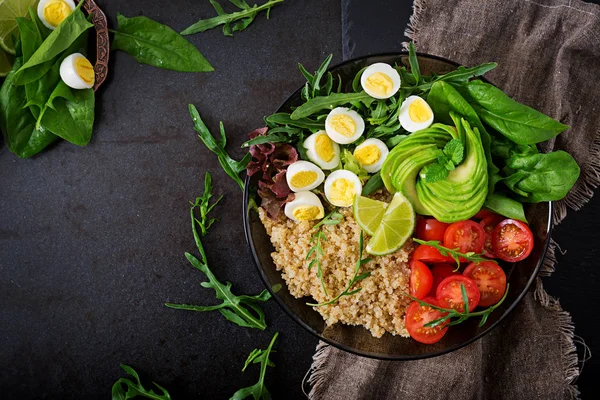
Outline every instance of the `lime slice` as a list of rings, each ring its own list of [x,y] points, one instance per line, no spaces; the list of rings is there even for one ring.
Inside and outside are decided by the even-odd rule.
[[[11,69],[12,69],[13,57],[2,50],[0,48],[0,77],[4,77],[7,76]]]
[[[0,0],[0,48],[11,54],[15,54],[14,43],[12,37],[13,35],[18,36],[18,29],[16,21],[16,17],[24,17],[28,15],[28,7],[34,5],[38,0]]]
[[[376,230],[368,244],[366,250],[369,254],[376,255],[384,255],[392,253],[399,249],[413,233],[415,225],[415,214],[411,204],[399,191],[394,196],[385,213],[382,218],[380,225]]]
[[[359,226],[369,235],[373,235],[375,231],[379,226],[386,209],[387,209],[388,203],[372,199],[362,196],[356,196],[353,206],[353,211],[354,217]]]

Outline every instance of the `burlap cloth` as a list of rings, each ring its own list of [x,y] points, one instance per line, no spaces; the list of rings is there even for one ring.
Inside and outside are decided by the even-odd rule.
[[[587,202],[600,182],[600,84],[600,7],[575,0],[508,1],[504,0],[416,0],[406,36],[415,41],[418,51],[449,58],[467,66],[473,66],[483,62],[496,61],[500,66],[486,76],[515,99],[533,107],[571,126],[569,130],[542,146],[543,150],[564,149],[573,155],[581,167],[581,178],[566,199],[555,205],[555,223],[559,223],[567,215],[567,208],[578,209]],[[538,277],[537,286],[502,324],[485,337],[462,349],[446,355],[424,360],[401,362],[378,361],[353,355],[322,343],[318,346],[308,380],[312,384],[309,399],[554,399],[575,398],[579,396],[575,381],[580,372],[574,340],[574,328],[569,314],[561,309],[559,303],[545,292]],[[548,275],[553,271],[555,243],[551,244],[542,275]]]

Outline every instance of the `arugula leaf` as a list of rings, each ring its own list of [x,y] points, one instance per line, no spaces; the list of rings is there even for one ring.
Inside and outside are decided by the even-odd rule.
[[[327,80],[323,87],[321,87],[321,81],[332,59],[333,54],[329,54],[325,59],[317,70],[314,75],[309,73],[302,64],[298,64],[299,69],[307,81],[301,93],[303,99],[307,101],[316,97],[317,96],[327,96],[331,93],[333,85],[333,76],[329,71],[327,74]]]
[[[222,195],[215,201],[211,204],[209,200],[213,197],[212,190],[212,178],[210,172],[205,172],[205,186],[203,195],[201,197],[197,197],[194,203],[190,202],[192,209],[198,209],[200,213],[200,219],[194,217],[195,221],[201,229],[202,236],[205,236],[214,222],[219,220],[215,218],[209,218],[208,215],[217,204],[221,201],[223,197]]]
[[[493,62],[489,63],[485,63],[475,67],[467,68],[463,66],[458,67],[457,69],[446,74],[437,76],[430,82],[423,83],[415,88],[415,90],[425,92],[429,91],[435,82],[442,81],[454,84],[460,84],[468,82],[472,78],[481,76],[497,67],[497,63]]]
[[[153,390],[144,388],[140,381],[139,376],[135,370],[127,365],[121,364],[121,368],[129,375],[133,376],[133,380],[129,378],[119,378],[114,384],[112,388],[112,400],[126,400],[140,396],[143,397],[158,400],[171,400],[170,395],[166,389],[154,382],[153,383],[163,394],[156,393]]]
[[[185,255],[189,262],[197,269],[206,275],[209,281],[200,283],[202,287],[214,289],[218,299],[222,300],[221,304],[210,306],[202,306],[183,304],[165,303],[166,307],[177,309],[201,312],[218,310],[226,319],[242,327],[254,328],[263,330],[266,329],[266,325],[264,313],[257,303],[268,301],[271,297],[270,293],[265,289],[260,294],[252,296],[242,295],[238,296],[231,292],[232,285],[229,281],[224,284],[219,281],[208,267],[206,254],[200,239],[196,225],[204,226],[211,225],[214,220],[207,220],[206,215],[216,203],[211,206],[208,205],[208,201],[212,195],[210,191],[213,187],[205,181],[205,190],[209,189],[201,196],[207,200],[204,205],[206,212],[199,221],[193,213],[196,207],[195,202],[190,209],[190,214],[194,239],[201,256],[201,261],[187,251]],[[202,207],[202,200],[200,200],[200,206]]]
[[[80,10],[83,2],[80,2],[75,9],[43,42],[37,49],[33,55],[28,59],[15,74],[13,78],[15,85],[23,85],[41,78],[53,65],[47,61],[52,60],[66,49],[84,32],[94,26],[86,18]]]
[[[245,171],[247,166],[251,159],[251,153],[246,153],[242,160],[238,161],[233,160],[228,154],[225,149],[226,143],[226,136],[222,122],[220,122],[220,140],[216,140],[202,120],[199,113],[193,104],[189,104],[189,111],[194,123],[195,130],[199,133],[197,134],[208,149],[217,155],[219,163],[225,172],[236,182],[237,182],[242,191],[244,190],[244,184],[239,175],[241,172]]]
[[[244,0],[228,0],[234,5],[240,9],[240,11],[230,13],[226,13],[220,4],[215,0],[209,0],[211,4],[217,13],[217,16],[207,19],[201,19],[181,32],[181,35],[190,35],[212,29],[223,24],[223,33],[227,36],[233,36],[233,32],[238,32],[247,28],[254,20],[260,11],[267,10],[267,18],[269,20],[271,8],[277,4],[283,2],[283,0],[270,0],[259,6],[256,4],[252,7]]]
[[[261,364],[259,377],[259,381],[255,384],[249,387],[242,388],[234,393],[230,400],[242,400],[251,396],[252,396],[254,400],[270,400],[271,397],[264,383],[267,367],[274,367],[275,365],[269,358],[273,346],[278,336],[278,332],[276,332],[271,341],[267,349],[263,350],[255,349],[251,352],[243,367],[242,372],[251,364]]]
[[[368,106],[376,99],[374,99],[364,91],[359,93],[334,93],[327,96],[316,96],[294,110],[291,115],[291,120],[298,120],[312,115],[321,110],[326,109],[330,110],[341,105],[357,101],[359,101]]]
[[[335,225],[340,223],[343,218],[343,215],[339,213],[336,209],[327,215],[318,223],[312,227],[317,230],[312,236],[310,240],[311,247],[307,253],[305,260],[311,260],[308,266],[309,272],[315,264],[317,267],[317,276],[320,280],[323,291],[326,297],[328,295],[325,287],[325,283],[323,278],[321,258],[324,254],[322,243],[327,241],[327,236],[321,229],[323,225]]]
[[[370,177],[366,183],[363,187],[362,194],[362,196],[367,196],[371,194],[384,187],[384,185],[383,181],[381,177],[380,171],[378,171]]]
[[[151,65],[160,68],[184,72],[207,72],[214,71],[213,67],[193,45],[180,35],[169,27],[143,16],[128,18],[119,13],[117,16],[118,26],[117,30],[111,30],[115,35],[111,45],[112,49],[124,51],[134,57],[139,63]]]
[[[430,240],[431,241],[426,241],[415,238],[412,239],[416,242],[423,245],[427,245],[433,247],[438,250],[441,255],[447,257],[452,257],[457,264],[457,268],[455,271],[460,267],[461,258],[471,262],[485,262],[483,261],[498,263],[493,259],[485,258],[483,252],[478,254],[473,252],[462,253],[457,249],[452,249],[442,246],[440,241]]]
[[[411,68],[411,72],[414,78],[416,86],[420,83],[421,79],[421,74],[418,59],[414,45],[415,44],[411,41],[409,44],[408,52],[409,54],[409,63]]]
[[[325,125],[323,121],[316,121],[306,118],[292,119],[290,113],[276,113],[264,118],[267,125],[272,128],[276,126],[291,126],[305,129],[314,130],[321,130],[325,129]]]

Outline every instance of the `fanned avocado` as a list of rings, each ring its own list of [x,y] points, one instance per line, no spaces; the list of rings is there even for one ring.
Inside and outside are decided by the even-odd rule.
[[[454,222],[470,218],[480,209],[485,201],[488,191],[488,170],[480,135],[477,128],[472,129],[466,120],[462,119],[460,121],[456,120],[458,132],[464,129],[465,137],[466,156],[462,164],[450,172],[447,178],[431,183],[421,179],[416,184],[416,192],[420,202],[437,220],[444,222]]]

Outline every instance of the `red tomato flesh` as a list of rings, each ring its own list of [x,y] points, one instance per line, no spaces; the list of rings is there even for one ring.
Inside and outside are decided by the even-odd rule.
[[[443,317],[448,314],[439,311],[427,306],[421,306],[417,301],[413,301],[407,309],[405,319],[406,328],[412,338],[420,343],[431,344],[438,342],[445,334],[448,330],[447,323],[433,327],[423,327],[427,323]],[[436,306],[440,306],[438,302],[435,298],[425,297],[423,301]]]
[[[433,277],[433,281],[431,289],[428,295],[430,297],[435,297],[437,288],[439,285],[446,277],[454,275],[460,275],[459,271],[454,271],[456,268],[456,264],[440,263],[434,265],[431,271]]]
[[[480,298],[480,292],[474,280],[462,275],[454,275],[444,279],[439,285],[436,292],[436,297],[439,303],[442,308],[452,308],[460,312],[465,312],[465,305],[462,294],[461,285],[465,287],[469,305],[469,311],[471,311],[478,305]]]
[[[442,262],[444,263],[453,261],[450,257],[441,255],[437,249],[431,246],[425,245],[421,245],[415,249],[412,255],[412,260],[418,260],[427,263],[438,263]]]
[[[503,219],[501,215],[492,214],[482,219],[480,223],[485,233],[484,248],[484,256],[490,258],[497,258],[497,257],[493,250],[492,243],[492,233],[494,229]]]
[[[479,289],[480,295],[479,306],[488,307],[497,303],[502,297],[506,289],[506,275],[499,265],[490,261],[485,262],[472,263],[467,267],[463,273],[463,275],[473,280]]]
[[[421,219],[417,222],[416,233],[416,237],[421,240],[428,241],[433,240],[442,242],[444,238],[444,234],[449,224],[438,221],[435,219]]]
[[[431,289],[433,282],[433,277],[429,267],[420,261],[416,260],[412,260],[410,263],[411,273],[409,283],[410,294],[416,298],[421,299],[427,295]]]
[[[496,226],[492,233],[492,246],[494,251],[498,257],[505,261],[512,262],[520,261],[526,258],[532,251],[534,242],[532,233],[528,226],[523,222],[511,219],[505,219]]]
[[[491,215],[498,215],[490,211],[485,209],[481,209],[480,211],[475,214],[472,218],[472,219],[477,220],[481,220]]]
[[[476,222],[469,220],[452,223],[445,232],[443,246],[452,249],[457,249],[462,253],[472,252],[477,253],[481,253],[483,249],[485,238],[485,233],[482,227]]]

